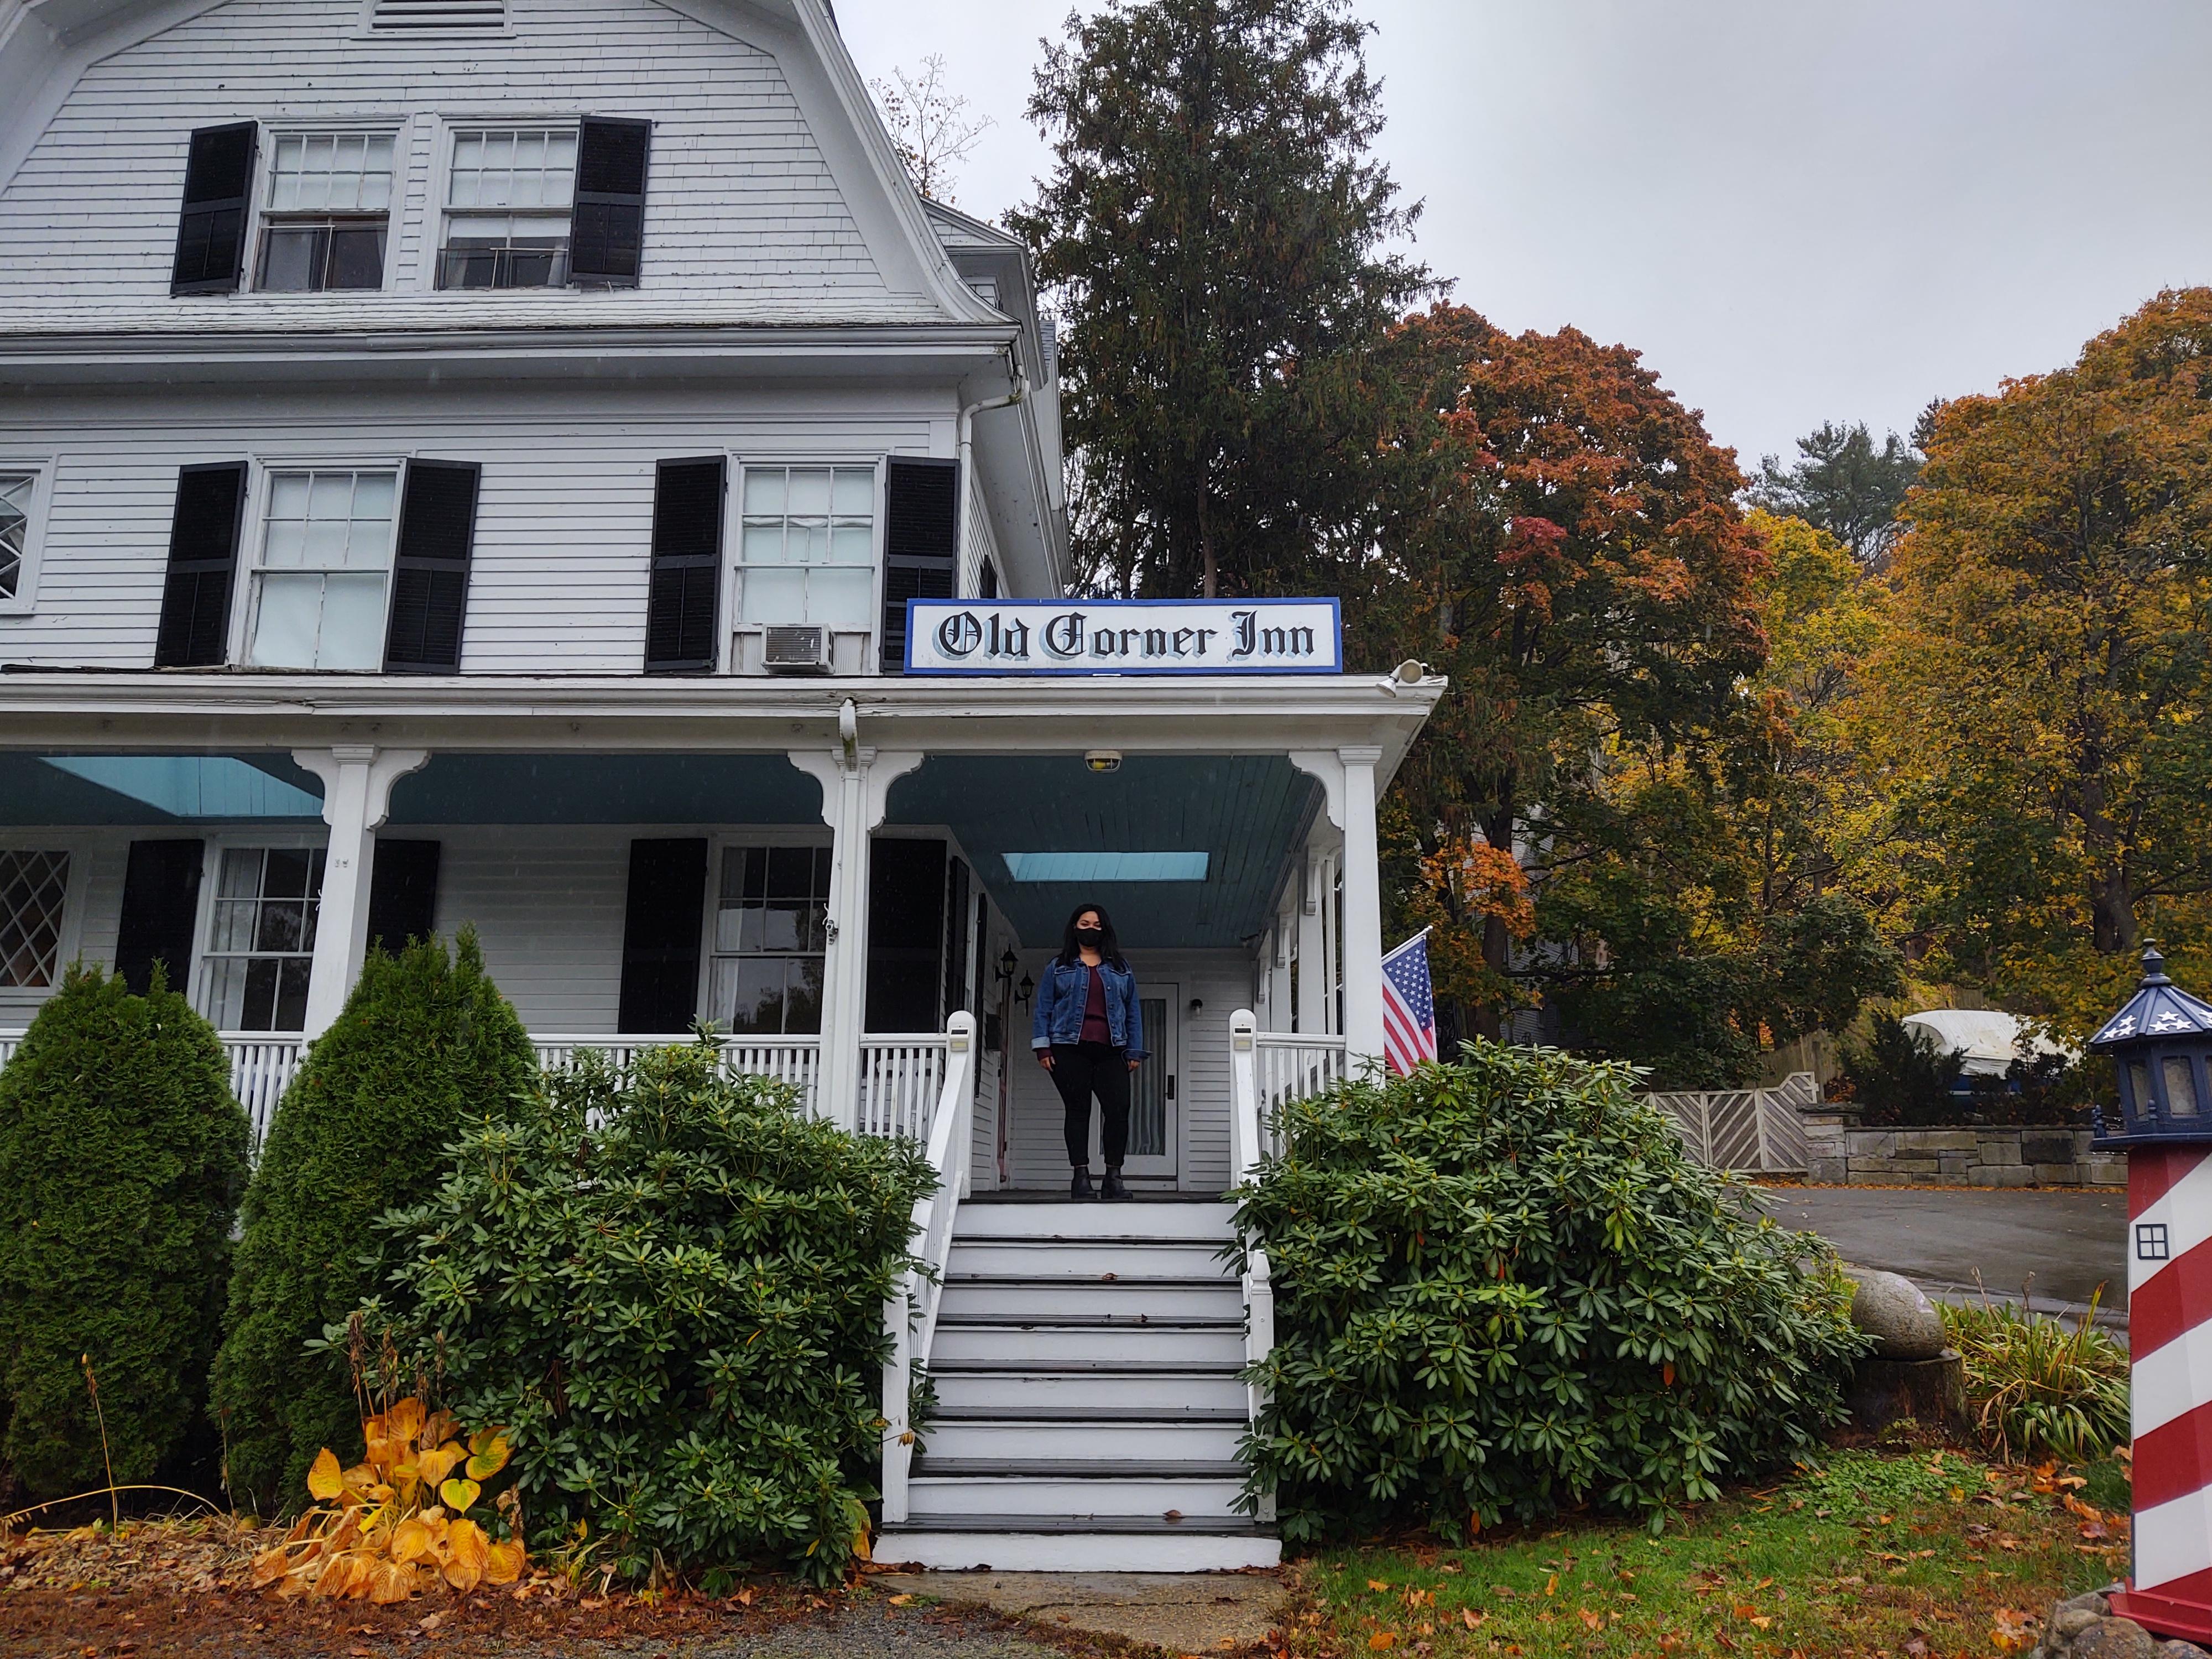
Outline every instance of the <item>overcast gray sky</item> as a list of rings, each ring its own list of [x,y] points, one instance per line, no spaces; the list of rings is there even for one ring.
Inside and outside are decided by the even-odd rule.
[[[2212,3],[2181,0],[1356,0],[1378,29],[1369,51],[1389,120],[1379,149],[1408,197],[1426,203],[1415,248],[1462,301],[1511,329],[1575,326],[1631,345],[1750,467],[1827,417],[1906,430],[1923,403],[2069,362],[2081,343],[2165,286],[2212,283]],[[943,53],[952,84],[996,123],[961,176],[960,205],[988,218],[1030,196],[1049,157],[1022,113],[1042,34],[1059,35],[1068,0],[835,0],[842,31],[866,76]]]

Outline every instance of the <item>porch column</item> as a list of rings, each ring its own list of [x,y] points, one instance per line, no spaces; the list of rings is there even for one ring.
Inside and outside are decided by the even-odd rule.
[[[1334,1024],[1334,1007],[1329,992],[1332,978],[1325,907],[1328,904],[1333,889],[1332,851],[1323,843],[1310,840],[1305,851],[1297,926],[1298,971],[1297,1028],[1301,1034],[1328,1035]]]
[[[295,750],[293,761],[324,782],[322,811],[329,833],[303,1033],[309,1040],[324,1034],[337,1019],[357,978],[367,946],[376,831],[386,819],[392,785],[428,762],[428,751],[417,749],[383,749],[372,745],[342,745],[323,750]]]
[[[860,1040],[865,1028],[868,939],[871,836],[886,814],[888,790],[895,780],[918,767],[925,757],[920,751],[886,751],[854,743],[832,751],[790,751],[790,763],[823,784],[823,817],[832,830],[833,849],[823,976],[821,1059],[817,1081],[817,1110],[848,1130],[855,1121],[860,1083]]]
[[[1279,1032],[1291,1030],[1293,1018],[1291,972],[1292,943],[1296,924],[1298,878],[1295,872],[1271,933],[1267,1006],[1269,1029]]]
[[[1382,756],[1378,746],[1339,748],[1344,774],[1343,924],[1341,942],[1347,1064],[1353,1066],[1366,1059],[1380,1062],[1384,1055],[1384,1021],[1380,963],[1382,956],[1379,860],[1376,821],[1376,767]]]

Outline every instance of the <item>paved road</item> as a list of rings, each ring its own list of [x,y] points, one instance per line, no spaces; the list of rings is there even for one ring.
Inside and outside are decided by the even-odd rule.
[[[1930,1290],[1973,1289],[1978,1280],[1991,1294],[2018,1297],[2025,1284],[2035,1307],[2081,1306],[2102,1283],[2104,1308],[2122,1316],[2126,1309],[2125,1195],[2120,1192],[2048,1190],[1969,1190],[1815,1187],[1768,1188],[1765,1193],[1778,1222],[1821,1234],[1850,1262],[1901,1273]]]

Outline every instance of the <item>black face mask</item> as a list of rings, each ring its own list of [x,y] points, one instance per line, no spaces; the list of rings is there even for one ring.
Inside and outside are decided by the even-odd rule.
[[[1097,948],[1103,945],[1105,936],[1103,930],[1095,928],[1078,928],[1075,933],[1075,938],[1079,945],[1088,948]]]

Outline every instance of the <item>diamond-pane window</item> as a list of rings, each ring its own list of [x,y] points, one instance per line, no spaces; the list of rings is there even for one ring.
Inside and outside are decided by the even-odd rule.
[[[34,479],[31,475],[0,472],[0,600],[13,599],[20,596],[27,543],[31,495]]]
[[[58,967],[64,906],[68,878],[69,855],[66,852],[0,850],[0,988],[44,988],[53,985]]]

